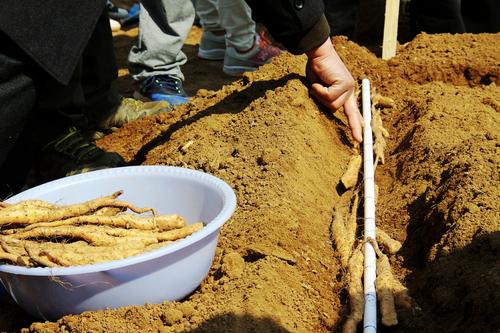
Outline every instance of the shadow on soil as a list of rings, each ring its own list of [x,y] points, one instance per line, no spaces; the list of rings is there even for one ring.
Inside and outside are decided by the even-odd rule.
[[[215,333],[219,332],[230,333],[250,332],[285,333],[291,333],[291,331],[287,330],[273,319],[268,317],[262,317],[258,318],[250,315],[237,315],[232,313],[217,316],[204,322],[197,328],[188,330],[192,333],[212,332]],[[19,332],[22,328],[26,328],[30,327],[32,323],[40,321],[30,316],[17,306],[12,299],[7,298],[0,300],[0,308],[2,312],[0,316],[0,332]],[[12,321],[11,318],[16,318],[16,321]],[[167,322],[164,326],[168,327]]]
[[[428,255],[431,248],[438,240],[434,233],[441,234],[443,230],[432,231],[437,219],[431,213],[429,221],[413,219],[408,229],[408,238],[402,248],[407,250],[402,253],[412,273],[407,276],[406,283],[411,295],[420,309],[400,313],[401,323],[393,332],[498,332],[500,328],[500,317],[497,312],[500,307],[500,259],[500,232],[482,233],[475,236],[469,244],[460,250],[445,254],[438,254],[436,259],[432,262],[425,259]],[[416,226],[428,224],[428,227]]]
[[[263,317],[259,318],[248,315],[237,315],[231,313],[217,316],[205,322],[195,329],[190,329],[189,332],[194,333],[210,332],[215,333],[219,332],[230,333],[238,333],[245,332],[249,333],[253,332],[258,333],[258,332],[275,333],[290,333],[292,332],[286,329],[270,317]]]

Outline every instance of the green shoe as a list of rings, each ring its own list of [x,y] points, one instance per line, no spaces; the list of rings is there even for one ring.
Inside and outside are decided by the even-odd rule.
[[[157,114],[161,112],[167,112],[172,110],[172,106],[166,101],[148,102],[144,102],[131,98],[124,98],[121,102],[116,111],[98,124],[98,127],[102,130],[111,130],[122,126],[125,124],[144,117],[147,116]]]
[[[90,171],[121,166],[124,164],[123,158],[118,154],[114,152],[107,152],[98,147],[87,137],[79,130],[72,126],[68,131],[59,137],[45,145],[42,149],[36,165],[36,177],[39,182],[45,181]]]

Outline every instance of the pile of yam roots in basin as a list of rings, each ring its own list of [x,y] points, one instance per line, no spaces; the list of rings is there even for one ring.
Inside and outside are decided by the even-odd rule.
[[[111,195],[72,205],[58,205],[39,200],[27,200],[12,204],[0,201],[0,262],[30,267],[50,267],[83,265],[109,261],[123,258],[162,247],[190,235],[204,227],[202,222],[187,225],[185,219],[178,215],[158,215],[153,208],[140,208],[116,198],[123,193],[119,191]]]
[[[382,324],[386,326],[394,326],[398,324],[398,318],[396,306],[403,310],[409,310],[418,309],[410,297],[407,289],[394,275],[391,268],[389,258],[395,255],[402,247],[401,243],[393,239],[381,229],[376,229],[376,239],[370,239],[364,240],[362,236],[357,234],[361,228],[357,224],[357,215],[360,205],[360,196],[362,185],[359,180],[362,161],[361,155],[356,154],[351,159],[341,181],[345,189],[352,189],[346,200],[341,200],[335,208],[331,226],[331,234],[335,247],[340,255],[340,260],[343,270],[347,273],[346,286],[349,299],[350,313],[343,327],[343,333],[357,333],[357,327],[363,318],[365,301],[363,286],[364,260],[363,248],[368,241],[373,247],[377,255],[376,268],[377,277],[375,283],[380,314]],[[394,101],[374,93],[372,97],[372,126],[374,138],[373,148],[375,157],[374,164],[375,170],[378,163],[384,163],[384,149],[386,145],[386,138],[390,135],[383,126],[380,114],[380,109],[386,107],[393,107]],[[375,184],[376,192],[379,191]]]

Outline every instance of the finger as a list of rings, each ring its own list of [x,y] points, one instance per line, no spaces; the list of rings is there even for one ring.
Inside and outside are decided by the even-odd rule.
[[[344,108],[353,137],[357,142],[362,142],[363,139],[362,134],[362,129],[364,124],[364,120],[358,108],[354,94],[352,93],[344,105]]]
[[[339,98],[346,92],[349,90],[342,85],[338,84],[334,84],[330,86],[325,86],[319,83],[313,83],[311,87],[314,96],[323,101],[330,103],[337,100]]]
[[[314,96],[324,105],[333,111],[337,110],[338,109],[343,105],[345,104],[348,99],[350,95],[350,91],[346,91],[338,96],[337,98],[333,100],[328,97],[325,98],[324,95],[317,95],[315,90],[312,90],[311,92],[313,96]]]

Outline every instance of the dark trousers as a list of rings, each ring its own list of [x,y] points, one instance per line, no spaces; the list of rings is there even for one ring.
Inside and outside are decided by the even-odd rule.
[[[61,84],[43,70],[5,35],[0,34],[0,103],[0,201],[6,195],[16,192],[22,184],[40,148],[49,141],[72,125],[88,128],[115,110],[119,102],[119,97],[111,88],[111,83],[116,77],[117,72],[108,15],[102,14],[69,83],[65,85]]]

